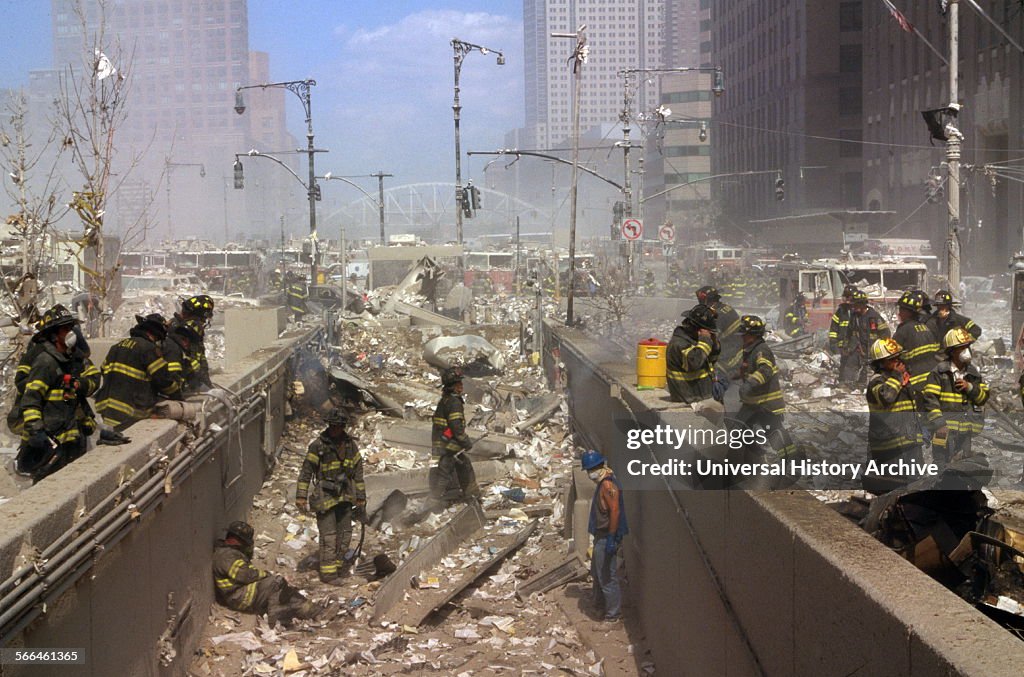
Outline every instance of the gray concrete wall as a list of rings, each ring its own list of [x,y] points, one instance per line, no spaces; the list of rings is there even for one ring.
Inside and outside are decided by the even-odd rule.
[[[111,675],[153,676],[184,675],[213,601],[211,566],[212,544],[231,520],[245,518],[267,471],[266,459],[274,453],[283,430],[288,362],[296,347],[307,344],[317,332],[306,332],[279,339],[223,373],[218,379],[250,405],[246,415],[230,417],[222,404],[207,404],[209,419],[221,425],[208,450],[202,451],[202,436],[186,445],[180,438],[186,426],[165,420],[141,421],[127,430],[133,443],[119,447],[99,447],[69,467],[35,485],[0,507],[0,581],[7,578],[69,529],[86,526],[82,517],[120,486],[124,495],[111,514],[128,513],[137,504],[141,513],[127,523],[103,549],[90,550],[79,575],[68,577],[55,572],[57,557],[43,565],[49,591],[68,590],[48,601],[44,612],[6,642],[7,647],[63,647],[86,649],[87,665],[60,667],[59,674],[105,677]],[[53,667],[4,668],[0,675],[58,674]],[[165,632],[171,636],[166,645],[177,655],[160,665],[160,639]],[[145,501],[140,486],[154,476],[158,486],[151,502]],[[166,484],[164,467],[177,468],[176,459],[181,459],[181,470]],[[168,459],[151,470],[141,470],[154,456]],[[0,615],[12,607],[0,604]]]
[[[624,544],[625,566],[633,606],[660,673],[675,675],[1007,675],[1019,675],[1024,661],[1024,645],[952,593],[805,492],[673,491],[665,490],[626,490],[625,501],[631,531]],[[626,450],[626,431],[636,418],[648,425],[663,423],[679,428],[709,426],[689,409],[663,401],[663,393],[637,391],[632,387],[634,366],[618,352],[608,350],[576,331],[546,326],[545,360],[552,363],[554,354],[563,362],[574,428],[585,443],[604,453],[621,475],[628,460],[640,453]]]

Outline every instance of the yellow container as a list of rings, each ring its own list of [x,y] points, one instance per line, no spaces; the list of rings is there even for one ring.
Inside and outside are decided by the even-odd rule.
[[[638,343],[636,364],[637,384],[638,388],[665,388],[667,384],[667,366],[666,359],[667,343],[654,338],[648,338]]]

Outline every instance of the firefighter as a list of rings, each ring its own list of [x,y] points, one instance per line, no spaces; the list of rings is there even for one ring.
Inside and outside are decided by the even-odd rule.
[[[679,295],[681,291],[681,278],[682,272],[677,260],[673,260],[668,266],[667,270],[666,285],[666,292],[668,296],[675,297]]]
[[[304,280],[296,274],[289,274],[289,282],[287,288],[287,295],[288,305],[293,315],[294,321],[299,321],[307,312],[307,308],[306,301],[308,297],[308,290]]]
[[[957,312],[954,308],[960,305],[953,297],[949,291],[941,290],[936,293],[933,301],[935,309],[931,316],[926,322],[936,337],[944,337],[949,330],[958,327],[962,327],[970,333],[976,341],[982,335],[982,328],[969,318]]]
[[[179,379],[182,394],[186,395],[203,391],[207,385],[201,382],[201,371],[200,354],[197,348],[202,344],[201,327],[195,320],[191,319],[183,322],[173,324],[163,345],[165,358],[168,363],[168,370]]]
[[[714,286],[705,286],[697,289],[696,296],[699,303],[709,306],[715,313],[718,330],[718,339],[721,343],[721,355],[719,359],[720,367],[729,374],[734,374],[739,365],[742,352],[742,342],[737,332],[739,327],[740,317],[737,311],[730,305],[722,301],[720,292]]]
[[[448,368],[442,374],[442,395],[433,414],[432,439],[433,455],[439,457],[438,464],[434,472],[431,487],[434,497],[441,500],[450,501],[475,498],[479,492],[472,463],[466,454],[474,445],[465,431],[465,423],[462,374],[459,368]]]
[[[891,334],[887,323],[875,309],[870,307],[868,297],[864,291],[858,289],[853,291],[851,298],[852,311],[848,328],[846,344],[842,353],[839,382],[855,386],[859,382],[865,359],[873,342],[880,338],[890,338]]]
[[[852,314],[852,296],[857,288],[851,285],[846,285],[843,291],[840,304],[836,308],[831,318],[828,336],[830,353],[842,355],[847,345],[850,319]]]
[[[745,315],[741,317],[739,332],[743,343],[742,361],[736,377],[741,383],[739,392],[741,407],[731,420],[732,425],[749,430],[761,428],[766,431],[769,443],[783,460],[797,459],[799,455],[796,447],[783,425],[785,404],[778,374],[778,369],[774,355],[764,340],[767,325],[759,316]],[[760,450],[748,449],[748,453],[753,453],[760,457]]]
[[[785,335],[791,338],[796,338],[806,333],[807,315],[807,301],[806,296],[802,293],[798,293],[785,314],[783,321],[783,326]]]
[[[973,365],[970,345],[976,340],[966,329],[958,327],[949,331],[943,339],[942,346],[945,359],[932,369],[928,375],[922,391],[920,406],[932,436],[932,451],[935,462],[943,465],[951,461],[971,456],[971,444],[973,435],[980,433],[984,426],[984,416],[983,407],[989,397],[989,389],[977,368]]]
[[[618,577],[618,551],[623,538],[628,532],[622,487],[603,455],[593,450],[588,450],[581,455],[581,466],[596,486],[591,503],[588,530],[594,539],[591,561],[591,574],[595,606],[603,611],[604,622],[615,623],[621,619],[621,592]]]
[[[327,427],[310,445],[299,474],[296,493],[296,505],[302,512],[311,508],[316,515],[320,542],[319,576],[322,582],[332,585],[340,585],[349,561],[347,554],[353,531],[353,516],[361,520],[365,519],[366,497],[362,458],[355,441],[347,432],[348,417],[342,409],[335,408],[328,412],[326,419]],[[314,489],[310,489],[310,483],[315,480]]]
[[[193,322],[199,337],[198,343],[193,340],[189,345],[198,358],[198,363],[194,373],[193,380],[196,385],[196,391],[200,392],[213,387],[210,376],[205,344],[205,332],[210,326],[214,312],[214,300],[206,294],[199,294],[188,298],[182,301],[180,313],[176,313],[171,323],[172,329],[184,323]]]
[[[78,321],[62,304],[57,304],[45,313],[15,376],[16,396],[8,421],[12,431],[20,435],[21,442],[16,459],[16,468],[19,473],[31,476],[34,484],[82,456],[86,450],[86,437],[95,430],[95,423],[86,399],[99,386],[99,374],[88,358],[84,336],[82,342],[84,350],[78,347]]]
[[[319,610],[281,576],[255,567],[251,562],[254,552],[254,528],[246,522],[234,521],[227,528],[225,538],[216,542],[213,555],[213,575],[216,601],[231,610],[266,615],[272,628],[278,621],[287,626],[296,618],[312,619],[318,615]]]
[[[667,387],[672,401],[691,404],[712,398],[715,369],[721,350],[716,334],[716,318],[713,310],[704,304],[698,304],[684,314],[682,322],[674,331],[667,348]]]
[[[935,356],[939,349],[939,343],[932,331],[923,321],[923,309],[927,302],[927,297],[920,290],[911,290],[903,293],[899,299],[897,312],[899,323],[893,337],[901,349],[900,359],[909,374],[911,388],[914,393],[920,393],[928,374],[935,365]]]
[[[654,271],[647,269],[644,274],[643,289],[643,295],[650,297],[655,295],[656,289],[656,283]]]
[[[869,382],[866,392],[869,414],[868,442],[870,459],[880,463],[891,463],[901,460],[908,462],[918,462],[922,460],[923,439],[916,411],[917,391],[913,386],[911,372],[903,359],[904,349],[895,339],[877,339],[870,348],[869,358],[874,375]],[[895,475],[889,476],[865,475],[863,479],[864,490],[877,494],[885,493],[913,481],[917,477]]]
[[[130,336],[113,345],[109,351],[102,367],[103,383],[96,396],[96,409],[115,430],[121,431],[139,420],[149,418],[158,399],[163,398],[178,400],[182,399],[181,387],[177,375],[171,372],[168,362],[163,356],[162,343],[167,334],[167,326],[163,316],[155,313],[146,316],[136,315],[137,325],[130,330]]]

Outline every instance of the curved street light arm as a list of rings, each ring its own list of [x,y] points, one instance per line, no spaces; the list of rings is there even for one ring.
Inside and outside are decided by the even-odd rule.
[[[346,178],[328,173],[323,176],[315,177],[319,180],[339,180],[355,188],[372,201],[375,205],[379,205],[379,200],[373,196],[360,186]],[[367,176],[373,176],[372,174]]]
[[[466,155],[510,155],[515,156],[517,160],[522,156],[537,157],[550,160],[570,166],[574,166],[572,162],[558,157],[542,153],[531,151],[524,151],[512,149],[503,149],[496,151],[468,151]],[[614,181],[603,176],[595,171],[580,165],[579,170],[595,177],[611,185],[621,192],[624,189],[622,185]]]

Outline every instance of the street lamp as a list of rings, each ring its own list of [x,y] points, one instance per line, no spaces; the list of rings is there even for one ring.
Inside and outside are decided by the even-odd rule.
[[[205,178],[205,166],[200,163],[179,163],[171,162],[170,157],[165,157],[165,163],[166,185],[167,211],[168,227],[168,239],[173,242],[174,238],[173,232],[174,228],[173,224],[171,190],[171,180],[172,170],[177,167],[199,167],[199,173],[201,178]]]
[[[505,59],[502,52],[478,45],[462,41],[457,38],[453,38],[450,43],[454,52],[454,100],[453,107],[455,138],[455,192],[456,236],[458,244],[463,244],[463,195],[461,179],[460,121],[461,116],[460,93],[460,74],[463,61],[466,55],[473,51],[479,51],[483,56],[495,51],[497,59],[497,66],[505,65]],[[460,257],[459,269],[462,270],[462,261]]]
[[[314,137],[311,114],[311,87],[317,84],[312,78],[300,81],[290,81],[244,86],[240,86],[236,89],[235,112],[240,115],[247,110],[241,90],[250,89],[284,88],[296,95],[302,102],[306,118],[307,129],[308,183],[303,184],[307,189],[309,208],[310,238],[312,247],[311,260],[311,284],[317,284],[317,259],[316,208],[315,203],[319,197],[319,193],[315,178],[314,156],[316,152],[326,152],[315,149],[313,142]],[[240,172],[241,165],[236,156],[236,177]]]

